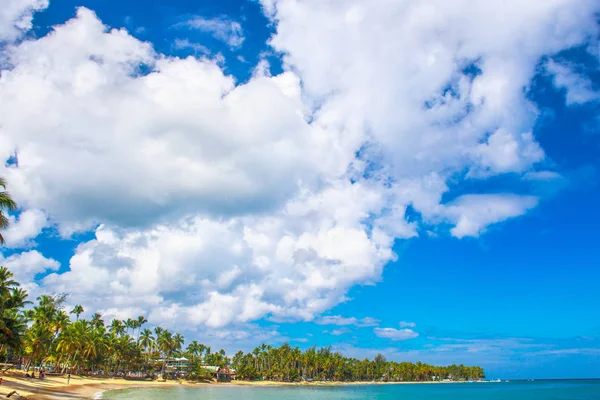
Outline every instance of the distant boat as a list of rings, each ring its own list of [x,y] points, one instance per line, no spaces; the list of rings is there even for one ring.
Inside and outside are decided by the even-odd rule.
[[[495,379],[497,380],[490,380],[490,382],[495,383],[499,383],[502,381],[499,379]]]

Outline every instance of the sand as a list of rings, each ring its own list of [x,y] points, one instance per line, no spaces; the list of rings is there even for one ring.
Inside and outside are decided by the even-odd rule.
[[[21,397],[14,395],[9,399],[26,399],[43,400],[66,399],[93,399],[96,394],[103,391],[131,387],[163,387],[182,384],[189,385],[194,385],[191,383],[183,383],[176,381],[168,381],[164,382],[154,381],[132,381],[119,378],[96,378],[72,376],[68,385],[66,376],[57,377],[49,376],[42,380],[37,379],[25,378],[23,373],[18,372],[16,373],[9,373],[0,376],[3,380],[0,386],[0,399],[5,398],[7,394],[15,390]]]
[[[179,381],[133,381],[120,378],[99,378],[72,376],[69,385],[65,376],[57,377],[48,375],[44,380],[25,378],[21,371],[0,376],[3,380],[0,390],[0,399],[5,398],[7,394],[15,390],[21,397],[14,395],[9,399],[51,400],[60,399],[93,399],[97,393],[108,390],[137,387],[165,387],[177,385],[194,386],[206,385],[211,383],[195,383]],[[215,385],[232,386],[328,386],[374,384],[431,384],[454,383],[459,382],[396,382],[392,383],[378,382],[304,382],[292,383],[269,381],[234,381],[229,383],[214,383]]]

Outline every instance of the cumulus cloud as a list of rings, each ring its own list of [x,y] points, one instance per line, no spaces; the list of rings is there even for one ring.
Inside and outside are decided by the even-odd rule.
[[[466,0],[449,2],[440,0],[391,2],[380,0],[371,3],[358,0],[341,2],[271,0],[262,2],[277,22],[277,34],[272,40],[273,46],[284,53],[286,63],[301,75],[306,93],[318,104],[327,98],[318,115],[320,121],[343,130],[346,140],[360,139],[366,130],[378,142],[385,161],[400,176],[412,175],[421,176],[426,171],[443,171],[475,163],[494,172],[524,171],[543,155],[528,133],[532,128],[537,112],[523,90],[534,76],[536,62],[543,56],[585,41],[590,33],[598,31],[594,15],[598,6],[586,1],[532,1],[522,8],[517,1],[510,4],[500,0],[482,2]],[[492,149],[501,149],[510,157],[506,161],[498,160]],[[498,132],[488,138],[487,132]],[[488,144],[480,146],[487,138]]]
[[[401,321],[399,324],[399,326],[403,328],[406,327],[413,328],[417,325],[413,322]]]
[[[211,18],[205,18],[201,16],[196,16],[182,23],[178,24],[179,27],[184,26],[197,30],[211,34],[215,38],[229,45],[232,49],[236,49],[240,47],[245,39],[242,28],[240,24],[225,17]]]
[[[510,6],[504,1],[358,1],[339,2],[274,0],[262,3],[278,29],[269,43],[284,55],[284,72],[273,77],[260,67],[246,84],[237,84],[214,60],[163,56],[125,31],[106,28],[93,12],[82,7],[73,18],[43,37],[4,47],[0,87],[0,156],[6,159],[19,149],[19,167],[0,164],[0,175],[5,176],[17,201],[28,210],[43,210],[65,237],[76,231],[95,231],[95,237],[77,247],[66,272],[48,274],[40,283],[46,291],[71,291],[73,301],[121,318],[143,314],[156,323],[223,329],[269,316],[275,320],[312,320],[346,298],[350,286],[377,283],[386,264],[396,258],[392,250],[395,240],[416,237],[423,225],[452,224],[455,237],[478,236],[490,225],[524,214],[538,203],[536,198],[511,194],[467,194],[449,203],[442,202],[449,180],[476,179],[507,173],[527,174],[545,155],[531,132],[539,111],[524,93],[541,58],[581,43],[597,30],[595,3],[575,0],[534,1]],[[229,20],[190,19],[189,26],[208,32],[233,47],[242,45],[243,30]],[[376,333],[391,336],[411,336],[411,329],[380,328]],[[347,325],[376,325],[376,321],[337,317]],[[422,215],[423,223],[406,219],[409,207]]]
[[[243,217],[221,221],[197,218],[183,220],[176,226],[159,226],[150,231],[116,230],[101,226],[96,232],[96,238],[79,246],[71,260],[69,272],[48,275],[43,282],[46,288],[59,292],[69,291],[74,299],[91,308],[110,308],[110,314],[117,315],[115,309],[134,316],[142,310],[151,322],[166,321],[173,323],[218,327],[255,320],[267,315],[284,319],[288,318],[309,320],[344,299],[346,290],[355,284],[377,279],[384,265],[392,256],[391,250],[370,241],[359,222],[351,218],[332,219],[323,197],[313,208],[284,210],[281,215],[266,217]],[[357,198],[347,197],[348,206],[352,207],[361,202]],[[373,324],[373,319],[356,320],[355,324]],[[129,309],[135,303],[136,309]]]
[[[15,276],[16,280],[24,284],[25,287],[32,282],[35,275],[49,271],[56,271],[61,265],[54,259],[44,257],[41,253],[36,250],[31,250],[22,253],[14,254],[6,258],[0,254],[0,264],[8,268]]]
[[[0,43],[13,41],[19,38],[26,32],[32,28],[33,14],[37,11],[47,8],[49,3],[48,0],[3,0],[0,10]]]
[[[534,164],[544,159],[544,153],[540,146],[533,140],[533,135],[529,132],[516,135],[505,130],[499,129],[487,138],[486,142],[481,144],[474,149],[475,156],[480,158],[480,163],[474,166],[469,173],[470,176],[475,176],[483,174],[510,172],[519,172],[527,170]]]
[[[17,217],[12,216],[8,216],[10,225],[3,234],[6,247],[13,248],[20,248],[32,246],[31,240],[37,237],[42,231],[42,229],[49,225],[49,222],[45,214],[42,210],[34,209],[29,209],[21,212]]]
[[[599,100],[600,98],[600,91],[594,89],[593,85],[591,80],[576,71],[572,65],[557,62],[553,60],[549,60],[545,65],[547,73],[552,76],[553,82],[556,87],[565,91],[566,95],[566,105],[577,105]]]
[[[466,195],[460,197],[450,204],[444,207],[443,214],[456,225],[451,230],[451,234],[457,238],[461,238],[467,236],[477,236],[483,232],[487,226],[502,221],[522,215],[528,210],[536,206],[538,202],[538,198],[531,196],[519,196],[507,194],[492,194],[488,195]]]
[[[387,328],[375,328],[374,331],[375,335],[382,338],[390,339],[394,341],[399,341],[411,339],[418,337],[419,335],[418,333],[412,330],[407,328],[403,329]]]
[[[291,72],[272,77],[258,76],[246,85],[234,86],[233,79],[225,75],[215,63],[207,60],[157,58],[149,44],[138,41],[121,30],[108,31],[90,10],[79,9],[76,17],[42,39],[22,43],[8,51],[9,62],[17,67],[2,72],[1,131],[0,154],[7,159],[15,148],[19,148],[19,167],[2,170],[18,203],[33,208],[43,208],[67,230],[87,229],[98,222],[111,222],[120,225],[147,224],[163,217],[176,218],[190,212],[210,212],[217,215],[265,211],[279,205],[297,191],[300,183],[309,183],[320,174],[322,167],[317,161],[325,156],[327,139],[308,126],[300,113],[299,79]],[[138,65],[150,65],[154,71],[141,77]]]

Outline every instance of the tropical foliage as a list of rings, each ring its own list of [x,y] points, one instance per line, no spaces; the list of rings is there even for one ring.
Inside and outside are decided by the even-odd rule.
[[[177,334],[173,335],[164,329],[158,341],[162,347],[155,347],[154,336],[143,334],[138,341],[133,336],[137,329],[138,333],[146,320],[143,316],[135,320],[113,320],[107,327],[100,314],[94,314],[90,320],[80,319],[79,314],[84,311],[81,306],[76,306],[72,313],[76,315],[76,320],[72,320],[64,309],[65,295],[44,296],[37,297],[37,305],[23,313],[24,302],[15,307],[17,300],[12,300],[10,312],[4,311],[3,315],[13,316],[18,323],[10,322],[18,328],[13,330],[15,339],[3,341],[2,351],[6,357],[8,350],[13,359],[22,357],[25,369],[34,366],[45,365],[62,372],[68,370],[75,373],[92,373],[115,374],[127,371],[147,372],[155,369],[152,359],[180,349],[184,338]],[[22,291],[17,284],[5,278],[1,287],[13,287],[11,297],[17,298]],[[0,271],[1,277],[10,277],[10,273],[4,267]],[[9,338],[3,334],[1,338]],[[29,323],[28,329],[25,322]]]
[[[26,330],[26,317],[23,311],[24,306],[28,303],[27,298],[27,294],[13,278],[13,274],[5,267],[0,267],[0,354],[4,354],[8,355],[12,352],[20,352],[23,344],[23,337]]]
[[[361,360],[345,357],[338,352],[332,352],[329,347],[319,349],[312,347],[303,352],[298,348],[285,344],[277,348],[262,344],[250,353],[239,352],[234,356],[232,365],[236,370],[239,378],[251,380],[262,379],[284,381],[314,380],[321,381],[427,381],[449,379],[456,380],[481,379],[485,377],[483,369],[479,367],[471,367],[460,365],[453,365],[445,367],[440,367],[422,363],[398,362],[388,362],[383,355],[379,354],[373,360],[365,359]]]
[[[4,178],[0,177],[0,186],[3,190],[0,190],[0,230],[6,229],[9,224],[9,220],[4,211],[16,211],[17,205],[10,195],[6,190],[6,182]],[[0,244],[4,244],[5,241],[3,236],[0,231]]]

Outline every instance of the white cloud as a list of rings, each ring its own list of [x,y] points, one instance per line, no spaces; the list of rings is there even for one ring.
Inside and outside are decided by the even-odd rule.
[[[575,71],[572,65],[564,64],[551,60],[549,60],[545,65],[547,73],[552,76],[554,85],[558,88],[566,91],[566,105],[577,105],[599,100],[600,98],[600,91],[594,89],[591,80]]]
[[[532,196],[520,196],[505,194],[492,194],[488,195],[465,195],[460,197],[445,207],[442,214],[456,225],[451,230],[451,234],[459,239],[468,236],[479,236],[485,229],[489,225],[525,214],[529,209],[533,208],[537,205],[538,199]]]
[[[329,332],[331,335],[336,336],[340,336],[351,332],[351,330],[347,328],[338,328],[340,329],[331,330],[333,331]]]
[[[215,38],[229,45],[232,49],[236,49],[240,47],[245,39],[241,25],[237,22],[224,17],[208,19],[200,16],[196,16],[177,26],[184,26],[204,32],[209,33]]]
[[[359,326],[366,327],[373,326],[377,326],[380,322],[380,321],[374,318],[370,317],[366,317],[359,320]]]
[[[367,317],[360,319],[353,317],[345,317],[337,315],[333,316],[324,316],[319,318],[315,320],[316,323],[322,325],[334,325],[343,326],[352,325],[362,327],[374,326],[378,325],[379,321],[371,317]]]
[[[277,23],[272,45],[285,54],[285,73],[271,77],[260,66],[248,82],[239,86],[216,62],[205,59],[166,57],[122,30],[109,30],[87,8],[45,37],[5,47],[0,85],[0,156],[6,159],[19,149],[19,167],[0,165],[0,175],[6,177],[16,200],[27,209],[43,209],[64,235],[97,228],[95,239],[79,244],[65,273],[51,274],[41,282],[45,291],[71,291],[73,301],[116,317],[147,315],[152,322],[215,329],[244,325],[260,318],[312,320],[343,300],[351,286],[378,282],[385,264],[394,259],[393,241],[417,236],[421,224],[405,218],[409,206],[422,215],[426,225],[451,222],[456,237],[476,236],[495,223],[524,214],[538,202],[534,197],[511,195],[465,195],[447,205],[441,199],[461,172],[470,171],[470,179],[511,172],[526,173],[545,156],[531,133],[538,111],[524,94],[542,57],[582,43],[596,29],[595,4],[574,0],[534,1],[511,6],[504,1],[358,1],[335,2],[282,0],[265,3]],[[196,26],[235,46],[241,45],[242,31],[234,23],[197,19]],[[376,325],[376,321],[354,320],[349,325]],[[466,67],[481,71],[470,75]]]
[[[317,103],[324,102],[317,117],[319,122],[343,130],[345,141],[361,140],[366,130],[378,144],[384,160],[396,176],[422,177],[427,171],[449,172],[466,166],[487,169],[494,173],[524,171],[544,155],[529,134],[537,115],[536,107],[527,99],[525,90],[534,75],[536,63],[542,57],[586,40],[589,34],[598,31],[594,15],[598,7],[590,2],[575,0],[530,1],[524,7],[520,2],[460,0],[451,2],[440,0],[392,2],[354,0],[341,2],[270,0],[262,2],[277,22],[277,35],[271,40],[274,47],[285,54],[286,63],[301,75],[306,94]],[[482,72],[474,78],[463,71],[474,62]],[[499,132],[490,137],[489,151],[479,144],[486,139],[488,132]],[[510,158],[501,161],[493,150],[501,150]]]
[[[178,49],[190,49],[194,51],[195,53],[204,54],[210,54],[210,50],[205,46],[199,43],[191,42],[187,39],[175,39],[174,44],[175,48]]]
[[[33,281],[36,275],[50,271],[56,271],[61,265],[54,259],[44,257],[42,254],[35,250],[31,250],[23,253],[17,253],[5,258],[1,253],[0,256],[0,265],[7,267],[14,275],[16,280],[22,284],[27,289],[31,292],[33,288],[33,293],[30,293],[30,297],[35,297],[37,293],[37,285]]]
[[[534,164],[543,160],[545,156],[543,151],[540,147],[534,140],[531,132],[525,133],[518,135],[509,132],[503,129],[499,129],[487,138],[486,142],[481,144],[474,149],[475,157],[480,158],[480,163],[474,166],[469,173],[470,176],[479,176],[491,173],[518,172],[526,171]]]
[[[320,318],[315,321],[317,324],[326,325],[356,325],[358,322],[356,318],[354,317],[332,316],[325,316]]]
[[[318,203],[310,195],[304,202],[271,217],[243,217],[220,221],[199,218],[186,219],[175,225],[162,225],[148,231],[116,230],[101,226],[96,233],[96,239],[80,245],[70,262],[70,271],[59,275],[51,274],[42,282],[48,290],[59,292],[69,291],[74,301],[96,308],[110,309],[110,315],[117,315],[117,310],[128,310],[134,303],[138,309],[126,311],[134,316],[142,311],[151,321],[193,326],[223,327],[230,324],[245,323],[270,315],[274,317],[309,320],[343,300],[348,287],[378,279],[384,264],[392,257],[391,249],[369,241],[360,225],[360,216],[344,215],[344,204],[338,203],[340,215],[336,216],[329,212],[327,197],[321,197]],[[356,192],[356,198],[347,191],[347,211],[360,203],[361,192]],[[368,318],[351,321],[358,325],[371,325],[375,320]]]
[[[413,328],[417,325],[413,322],[401,321],[399,324],[399,326],[403,328],[406,327]]]
[[[49,222],[44,212],[37,209],[28,209],[20,213],[17,218],[9,215],[9,226],[3,233],[6,247],[13,248],[19,248],[28,247],[32,244],[30,241],[38,236],[46,226],[48,226]]]
[[[173,220],[189,213],[208,212],[218,215],[267,211],[279,206],[298,191],[300,184],[311,184],[315,178],[343,172],[344,165],[322,171],[325,166],[319,160],[329,157],[333,163],[338,155],[331,151],[329,140],[303,120],[298,78],[292,72],[273,77],[257,76],[246,84],[235,87],[232,78],[224,75],[218,65],[208,60],[157,58],[149,45],[117,30],[107,31],[91,11],[80,8],[77,17],[44,38],[23,43],[7,52],[14,69],[2,71],[0,106],[1,130],[0,155],[6,159],[15,148],[19,148],[19,168],[1,168],[19,205],[45,209],[66,232],[88,228],[97,223],[110,222],[120,225],[144,225],[166,218]],[[140,77],[137,69],[140,64],[153,64],[154,72]]]
[[[379,337],[384,338],[390,339],[394,341],[399,341],[411,339],[418,337],[419,335],[418,333],[410,329],[404,328],[406,329],[384,328],[375,328],[374,331],[375,335]]]
[[[48,0],[3,0],[0,9],[0,43],[13,41],[17,39],[26,32],[32,28],[33,13],[48,7]]]

